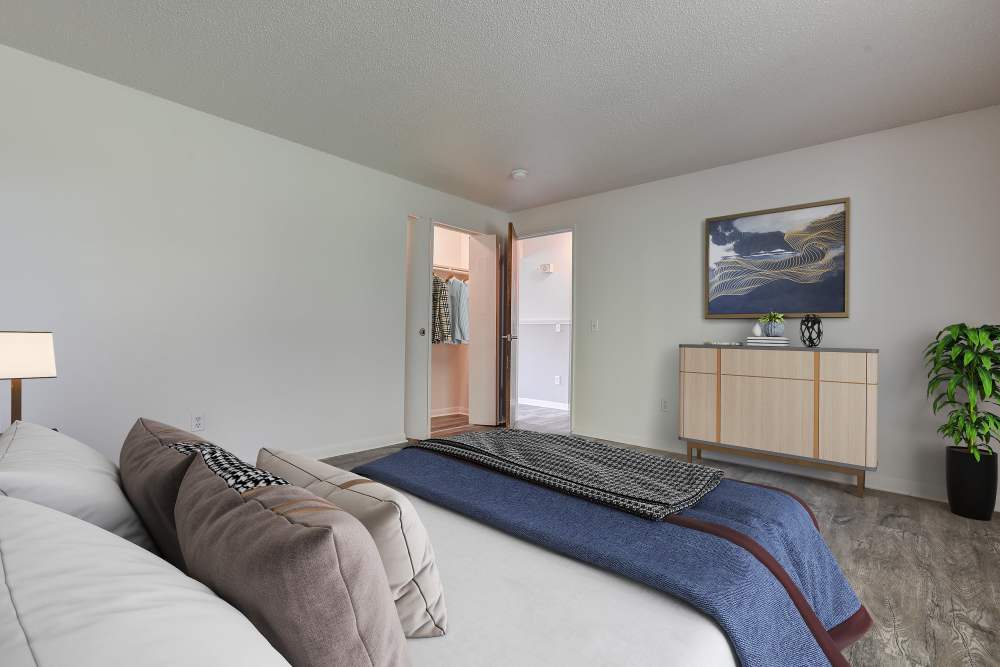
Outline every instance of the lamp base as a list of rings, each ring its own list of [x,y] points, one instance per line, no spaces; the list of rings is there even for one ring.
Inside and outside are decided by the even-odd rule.
[[[21,379],[10,379],[11,387],[10,391],[11,399],[11,423],[21,420],[21,398],[22,396]]]

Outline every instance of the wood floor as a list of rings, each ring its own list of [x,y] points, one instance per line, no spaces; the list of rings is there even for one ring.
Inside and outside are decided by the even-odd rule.
[[[1000,516],[989,522],[972,521],[952,515],[945,504],[868,489],[863,499],[853,496],[848,486],[706,459],[704,463],[724,469],[729,477],[774,485],[799,495],[813,508],[825,538],[845,573],[876,622],[872,630],[845,652],[852,665],[888,667],[914,665],[940,667],[983,667],[1000,665]],[[326,459],[330,463],[348,469],[399,450],[395,446]]]
[[[549,433],[570,434],[570,412],[563,410],[520,404],[517,409],[517,415],[516,428]],[[470,426],[468,416],[463,414],[431,417],[431,436],[435,437],[476,430],[485,430],[491,427],[475,426]]]
[[[522,429],[548,433],[570,434],[570,411],[520,404],[517,407],[516,422],[516,427]]]

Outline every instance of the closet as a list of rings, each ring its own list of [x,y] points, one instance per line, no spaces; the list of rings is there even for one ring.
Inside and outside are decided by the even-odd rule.
[[[495,237],[484,237],[446,226],[435,225],[433,231],[433,249],[431,318],[430,431],[432,436],[466,428],[470,424],[495,424],[496,341],[498,335],[495,315],[483,316],[496,311],[496,286]],[[486,243],[493,246],[487,256],[483,252]]]

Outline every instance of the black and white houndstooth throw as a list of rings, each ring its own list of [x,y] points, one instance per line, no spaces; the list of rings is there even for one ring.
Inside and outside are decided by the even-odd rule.
[[[471,461],[523,479],[615,507],[640,516],[658,520],[691,506],[717,486],[724,474],[721,470],[620,447],[616,447],[579,437],[512,429],[500,429],[467,433],[421,441],[416,446]]]

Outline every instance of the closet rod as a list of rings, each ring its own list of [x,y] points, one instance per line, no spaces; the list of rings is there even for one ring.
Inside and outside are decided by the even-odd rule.
[[[461,273],[468,274],[470,270],[455,267],[451,267],[442,265],[433,265],[433,270],[447,271],[455,273]]]

